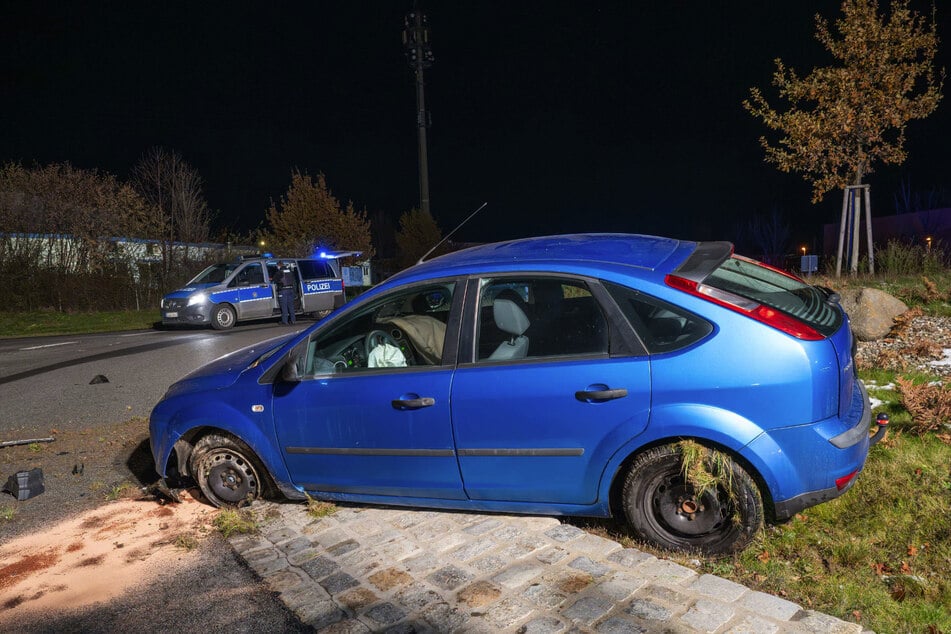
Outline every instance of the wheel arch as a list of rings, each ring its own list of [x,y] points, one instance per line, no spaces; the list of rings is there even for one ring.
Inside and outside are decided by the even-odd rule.
[[[607,495],[610,511],[612,517],[623,517],[622,498],[622,492],[627,474],[636,458],[640,455],[654,448],[669,445],[674,445],[683,441],[693,441],[709,449],[723,453],[740,466],[749,474],[758,488],[764,508],[764,512],[768,521],[774,521],[774,510],[772,494],[768,485],[757,467],[747,459],[745,455],[736,449],[725,444],[704,436],[687,435],[661,437],[639,446],[624,457],[615,470],[611,478]]]
[[[304,496],[291,484],[289,475],[277,449],[270,440],[255,427],[245,427],[242,433],[238,433],[232,428],[227,428],[211,422],[193,426],[181,434],[173,445],[166,464],[175,469],[177,476],[194,478],[190,468],[190,461],[195,446],[203,438],[210,435],[225,436],[245,446],[250,454],[249,458],[256,460],[261,468],[265,494],[269,496],[279,492],[289,498],[298,499]]]
[[[631,439],[617,450],[602,475],[600,499],[606,500],[613,516],[617,511],[616,489],[623,486],[624,478],[634,459],[640,454],[652,448],[685,440],[693,440],[704,446],[726,453],[747,471],[759,489],[766,516],[771,522],[774,518],[774,493],[780,490],[777,475],[789,469],[788,458],[771,442],[767,443],[770,453],[762,455],[750,447],[753,441],[766,435],[762,427],[750,420],[726,409],[697,403],[660,404],[652,408],[649,423],[643,433]]]

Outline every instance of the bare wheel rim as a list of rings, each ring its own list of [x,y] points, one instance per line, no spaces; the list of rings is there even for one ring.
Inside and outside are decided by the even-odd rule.
[[[202,489],[213,502],[228,505],[234,505],[246,501],[251,501],[259,496],[260,482],[257,472],[249,460],[236,451],[222,448],[212,450],[202,458],[201,466],[202,482]]]
[[[717,487],[698,496],[693,486],[686,482],[679,471],[668,471],[657,478],[646,490],[650,503],[644,506],[650,509],[651,519],[661,530],[679,538],[694,539],[706,536],[714,537],[723,535],[733,529],[733,516],[735,512],[726,492]]]

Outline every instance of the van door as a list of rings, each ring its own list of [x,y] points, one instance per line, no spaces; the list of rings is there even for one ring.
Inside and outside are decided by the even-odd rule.
[[[335,273],[329,261],[320,259],[302,259],[297,261],[297,268],[300,275],[302,288],[299,294],[302,312],[315,312],[331,310],[342,303],[334,298],[341,298],[343,294],[343,282]]]
[[[270,317],[272,313],[273,292],[271,286],[266,280],[262,264],[257,261],[246,265],[237,272],[228,287],[238,290],[237,317],[241,320]]]

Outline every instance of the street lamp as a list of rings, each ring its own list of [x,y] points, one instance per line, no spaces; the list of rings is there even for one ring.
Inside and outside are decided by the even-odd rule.
[[[404,52],[410,67],[414,69],[416,88],[420,199],[420,207],[423,212],[430,214],[427,144],[426,130],[428,126],[428,120],[425,104],[423,70],[432,66],[434,58],[430,45],[430,35],[427,17],[414,2],[414,9],[404,17],[404,28],[402,34]]]

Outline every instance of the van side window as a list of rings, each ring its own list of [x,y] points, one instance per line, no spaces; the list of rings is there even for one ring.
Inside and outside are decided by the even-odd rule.
[[[305,279],[334,278],[336,276],[328,262],[322,260],[302,259],[297,261],[298,269],[302,278]]]
[[[264,276],[262,267],[259,262],[248,265],[238,272],[232,284],[234,286],[241,286],[258,285],[264,283]]]

